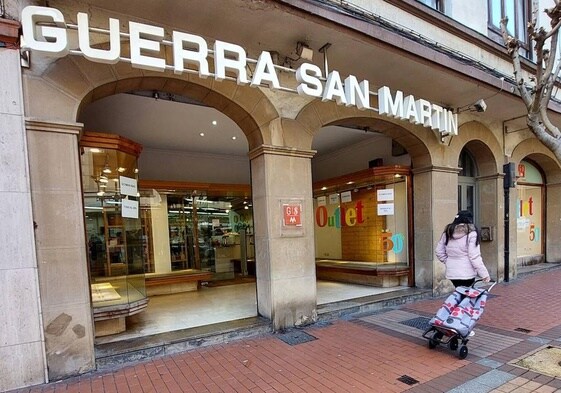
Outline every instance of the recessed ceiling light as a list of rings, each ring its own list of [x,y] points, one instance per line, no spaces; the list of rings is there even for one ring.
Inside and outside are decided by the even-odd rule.
[[[215,120],[213,120],[212,123],[212,125],[217,125],[217,121]]]
[[[101,149],[97,148],[90,148],[90,152],[93,153],[101,153],[102,151]]]
[[[139,171],[137,167],[134,171],[134,173],[138,173]]]
[[[233,135],[232,140],[236,140],[237,138],[238,137],[234,136]]]
[[[202,138],[203,137],[205,136],[204,132],[200,132],[199,134]]]
[[[327,188],[328,187],[324,186],[320,189],[322,190],[326,190]]]
[[[126,171],[126,168],[122,167],[119,167],[118,169],[118,173],[119,171],[121,173]]]
[[[349,181],[345,184],[350,185],[354,183],[355,182],[351,181]]]

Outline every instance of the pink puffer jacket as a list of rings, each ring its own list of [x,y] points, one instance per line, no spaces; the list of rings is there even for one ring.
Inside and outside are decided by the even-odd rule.
[[[476,242],[477,234],[474,227],[470,224],[468,232],[468,224],[458,224],[456,227],[452,236],[446,245],[446,236],[443,232],[436,249],[436,255],[438,259],[446,265],[446,278],[451,279],[470,279],[478,277],[485,278],[490,276],[483,262],[480,251],[480,246]]]

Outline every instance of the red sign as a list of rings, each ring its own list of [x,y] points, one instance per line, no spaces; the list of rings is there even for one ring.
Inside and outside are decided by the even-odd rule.
[[[301,215],[301,204],[283,204],[283,226],[302,226]]]

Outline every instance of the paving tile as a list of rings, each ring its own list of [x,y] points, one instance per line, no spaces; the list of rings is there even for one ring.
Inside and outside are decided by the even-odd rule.
[[[290,345],[280,340],[278,335],[271,334],[159,357],[107,371],[91,373],[56,383],[21,390],[17,393],[30,392],[132,392],[291,392],[399,392],[424,393],[531,392],[546,393],[561,391],[561,380],[509,364],[545,345],[561,345],[561,325],[557,317],[561,314],[561,304],[558,300],[558,284],[561,280],[561,268],[545,273],[537,273],[519,280],[498,284],[493,291],[497,296],[490,298],[484,315],[476,327],[476,335],[468,341],[469,355],[465,360],[458,359],[457,354],[442,345],[431,351],[419,327],[407,325],[407,321],[432,317],[444,299],[429,299],[357,317],[348,316],[343,319],[300,330],[315,339],[295,345]],[[398,381],[404,374],[420,382],[411,385]],[[527,329],[526,334],[515,329]]]
[[[486,393],[491,391],[510,381],[514,378],[511,374],[507,373],[497,370],[493,370],[480,376],[473,379],[468,382],[453,389],[448,392],[451,393]]]

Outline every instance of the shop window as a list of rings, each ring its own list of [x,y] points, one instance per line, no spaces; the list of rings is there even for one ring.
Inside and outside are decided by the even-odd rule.
[[[314,188],[315,247],[318,278],[359,283],[377,286],[407,285],[407,277],[410,267],[409,257],[410,213],[411,199],[409,169],[401,167],[376,167],[350,175],[315,183]]]
[[[196,189],[208,188],[208,185],[197,185],[191,183],[193,190],[177,191],[171,192],[165,189],[141,189],[143,210],[149,211],[150,222],[145,223],[155,235],[149,239],[148,248],[153,250],[150,254],[151,261],[147,265],[152,268],[146,273],[179,272],[183,270],[194,270],[212,273],[212,281],[233,279],[237,276],[255,276],[255,267],[253,233],[253,220],[251,200],[243,193],[239,196],[235,196],[237,191],[233,189],[228,190],[222,195],[211,192],[201,192]],[[173,184],[175,189],[179,184]],[[181,186],[188,188],[187,184]]]
[[[544,235],[543,230],[543,214],[544,184],[543,177],[537,167],[532,163],[524,159],[518,166],[517,181],[517,185],[516,189],[517,193],[517,256],[521,264],[540,262],[543,254]]]
[[[416,0],[438,11],[443,12],[444,12],[444,0]]]
[[[476,179],[477,173],[477,169],[475,161],[473,157],[467,149],[463,149],[460,154],[458,165],[460,168],[458,179],[458,210],[467,210],[471,212],[474,218],[476,225],[479,221],[478,219],[477,198],[477,184]]]
[[[149,254],[147,243],[149,235],[148,228],[142,225],[137,186],[137,157],[141,148],[131,141],[124,142],[117,136],[85,132],[81,139],[81,159],[85,222],[87,237],[88,261],[90,268],[92,298],[94,309],[138,302],[146,297],[145,292],[144,271],[148,268]]]
[[[532,52],[530,49],[527,33],[527,25],[529,21],[531,8],[529,0],[488,0],[489,28],[492,35],[495,39],[502,43],[502,37],[500,31],[501,20],[506,17],[508,18],[507,29],[508,33],[517,38],[523,44],[521,47],[521,55],[531,59]]]

